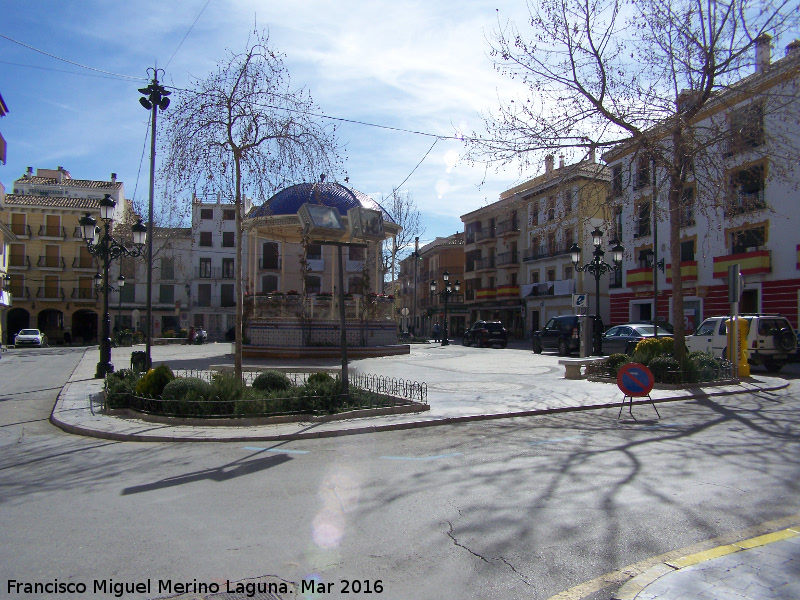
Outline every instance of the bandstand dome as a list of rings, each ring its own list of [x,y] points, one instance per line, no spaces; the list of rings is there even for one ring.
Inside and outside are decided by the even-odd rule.
[[[281,190],[259,207],[254,207],[247,216],[248,219],[292,215],[296,215],[301,206],[305,203],[319,204],[338,209],[340,214],[346,216],[349,209],[360,206],[369,209],[380,211],[384,222],[395,223],[389,213],[368,195],[335,182],[320,182],[297,184]]]

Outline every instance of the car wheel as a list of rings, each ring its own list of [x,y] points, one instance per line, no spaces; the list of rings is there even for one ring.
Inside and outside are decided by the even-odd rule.
[[[570,350],[568,341],[564,339],[560,339],[558,346],[558,352],[560,356],[567,356],[570,354]]]
[[[469,346],[468,342],[467,341],[466,335],[464,336],[462,336],[462,346]]]
[[[541,341],[535,338],[534,338],[532,342],[532,351],[537,354],[541,354],[543,351],[542,344],[541,346]]]
[[[789,352],[793,350],[795,346],[796,337],[789,328],[784,328],[775,335],[775,345],[781,350],[785,352]]]
[[[767,371],[772,373],[779,372],[783,366],[782,362],[770,360],[765,360],[764,365]]]

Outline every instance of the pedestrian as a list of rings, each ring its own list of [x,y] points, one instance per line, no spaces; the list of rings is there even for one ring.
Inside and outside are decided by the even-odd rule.
[[[190,345],[194,344],[196,334],[195,329],[194,327],[191,327],[189,331],[188,338],[188,344]]]
[[[440,334],[441,330],[440,326],[438,322],[434,324],[433,329],[433,333],[435,343],[440,341]]]

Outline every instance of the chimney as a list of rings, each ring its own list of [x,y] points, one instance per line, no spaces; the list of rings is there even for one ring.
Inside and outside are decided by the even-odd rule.
[[[552,174],[554,167],[554,155],[548,154],[545,158],[545,173],[548,175]]]
[[[763,33],[755,40],[756,60],[756,73],[761,73],[765,71],[769,68],[771,60],[771,37],[769,34]]]
[[[28,168],[27,166],[27,171],[25,175],[25,178],[32,178],[33,176],[33,168],[29,166]]]
[[[112,184],[116,183],[117,175],[116,173],[111,173],[111,182]]]
[[[565,158],[563,154],[562,153],[559,157],[560,159],[559,164],[559,168],[562,169],[565,167]]]
[[[64,170],[62,166],[58,166],[57,168],[56,179],[58,183],[62,183],[64,178]]]
[[[593,145],[590,151],[590,163],[596,163],[596,149]]]
[[[800,39],[796,39],[791,42],[785,47],[785,56],[796,56],[800,55]]]

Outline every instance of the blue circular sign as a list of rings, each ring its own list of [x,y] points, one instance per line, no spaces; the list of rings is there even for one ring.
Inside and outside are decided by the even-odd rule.
[[[653,388],[654,384],[654,377],[649,368],[642,364],[638,363],[629,363],[622,366],[618,371],[617,380],[618,387],[628,396],[634,397],[647,396]]]

